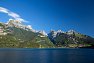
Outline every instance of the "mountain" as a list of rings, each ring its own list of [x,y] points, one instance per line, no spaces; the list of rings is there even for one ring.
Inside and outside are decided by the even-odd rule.
[[[77,48],[81,47],[79,48],[86,47],[94,47],[94,38],[91,37],[77,32],[73,30],[68,30],[70,31],[64,32],[59,30],[60,32],[52,30],[51,30],[49,34],[48,35],[49,39],[53,42],[54,45],[55,43],[56,47],[71,47],[75,48],[73,47]]]
[[[32,28],[31,25],[27,25],[21,24],[23,23],[17,20],[9,19],[10,20],[6,23],[0,23],[0,47],[3,48],[49,48],[60,47],[60,48],[64,47],[68,48],[66,47],[71,48],[69,47],[75,48],[79,48],[79,47],[81,48],[86,47],[90,47],[88,48],[93,47],[94,49],[94,38],[91,37],[77,32],[73,30],[68,30],[70,31],[65,32],[61,30],[55,31],[53,30],[52,29],[48,35],[45,31],[37,31]]]
[[[30,26],[23,25],[20,21],[10,19],[8,22],[9,23],[0,23],[0,47],[3,48],[9,48],[7,47],[14,48],[49,48],[54,47],[54,44],[50,41],[48,37],[39,32],[36,32],[33,30],[32,29]],[[44,34],[44,31],[43,32]]]

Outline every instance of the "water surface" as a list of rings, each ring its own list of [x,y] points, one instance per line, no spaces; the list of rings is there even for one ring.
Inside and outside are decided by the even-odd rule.
[[[58,48],[52,49],[29,49],[31,48],[27,49],[24,49],[20,48],[18,49],[14,48],[16,49],[10,48],[1,48],[0,51],[0,63],[94,63],[94,49],[69,49],[71,48],[67,49],[69,48],[57,49]]]

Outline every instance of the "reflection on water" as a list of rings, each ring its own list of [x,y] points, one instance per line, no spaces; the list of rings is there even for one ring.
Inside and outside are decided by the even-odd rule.
[[[0,63],[94,63],[94,50],[92,49],[0,49]]]

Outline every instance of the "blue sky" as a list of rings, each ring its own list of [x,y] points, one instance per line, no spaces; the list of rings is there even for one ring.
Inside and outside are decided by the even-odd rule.
[[[46,30],[44,31],[49,32],[51,29],[56,30],[60,29],[64,31],[67,31],[71,29],[75,30],[79,32],[87,35],[92,36],[94,37],[94,0],[0,0],[0,7],[3,7],[13,12],[18,14],[22,18],[29,22],[23,24],[27,24],[32,25],[33,29],[38,30]],[[13,18],[4,13],[0,13],[0,21],[5,22],[7,22],[9,18]]]

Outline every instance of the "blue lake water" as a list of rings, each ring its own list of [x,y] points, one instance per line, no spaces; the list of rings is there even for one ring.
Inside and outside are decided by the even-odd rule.
[[[73,49],[69,48],[57,49],[58,48],[52,49],[24,49],[18,48],[20,49],[13,48],[15,49],[11,48],[1,48],[0,51],[0,63],[94,63],[94,49]]]

